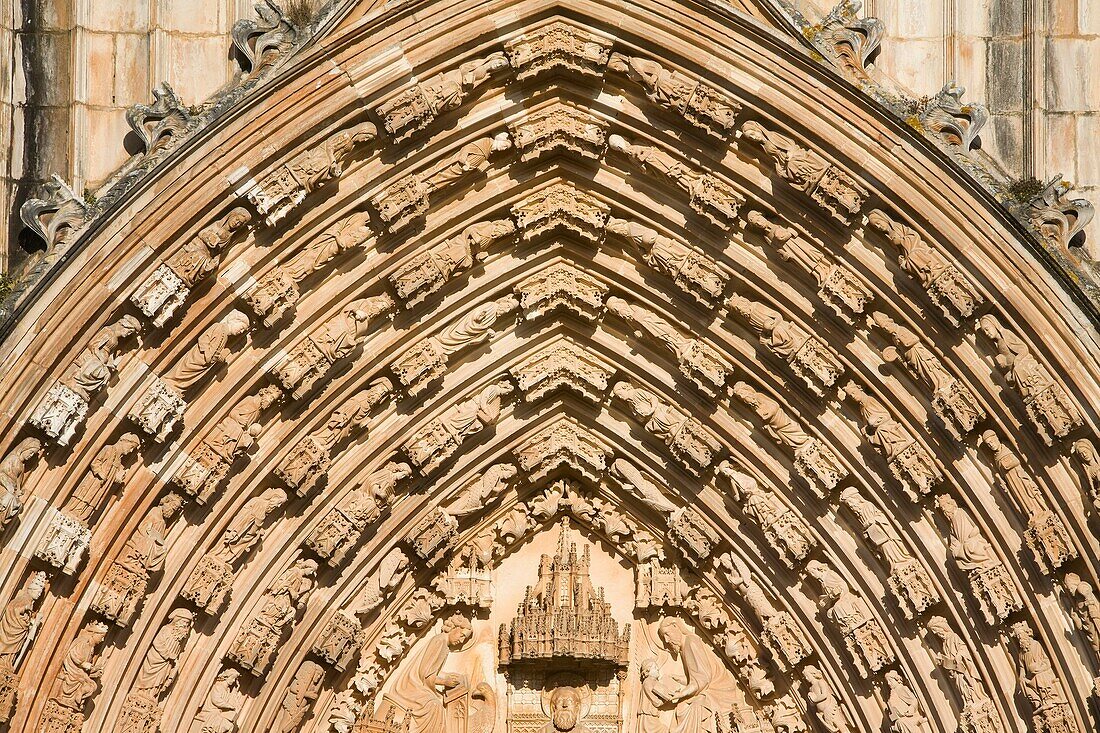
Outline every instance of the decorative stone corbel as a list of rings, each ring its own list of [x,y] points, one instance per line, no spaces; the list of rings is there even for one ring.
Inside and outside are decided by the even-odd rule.
[[[594,78],[602,77],[611,52],[612,39],[564,20],[555,20],[544,25],[525,32],[508,40],[505,44],[505,52],[516,75],[516,80],[521,82],[529,78],[546,73],[555,73]]]
[[[603,154],[606,143],[607,122],[575,106],[561,102],[557,102],[549,106],[527,114],[509,124],[509,131],[521,162],[527,163],[549,155],[565,155],[572,159],[598,160]]]
[[[165,148],[175,146],[190,132],[198,126],[199,122],[175,92],[167,81],[163,81],[153,89],[154,104],[150,105],[138,103],[128,108],[125,115],[127,123],[145,147],[145,154],[147,158]]]
[[[531,241],[549,232],[565,230],[584,240],[595,243],[601,240],[609,217],[610,206],[569,182],[558,182],[537,191],[521,200],[512,206],[511,212],[524,241]]]
[[[45,242],[48,252],[68,242],[76,231],[80,229],[92,215],[91,207],[66,184],[58,175],[54,174],[49,181],[42,185],[42,198],[35,197],[29,198],[20,206],[20,218],[25,225]]]
[[[961,98],[965,93],[965,88],[952,81],[947,84],[918,111],[918,119],[924,129],[937,135],[950,145],[957,146],[965,153],[972,148],[982,128],[988,120],[988,110],[984,105],[973,103],[964,103]]]

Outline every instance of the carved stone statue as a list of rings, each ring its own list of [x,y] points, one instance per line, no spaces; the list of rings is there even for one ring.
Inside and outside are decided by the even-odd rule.
[[[293,627],[299,611],[305,604],[316,583],[317,562],[309,559],[299,559],[264,591],[259,609],[238,633],[227,653],[228,657],[253,674],[261,676],[267,671],[283,638],[284,630]]]
[[[701,339],[693,338],[652,311],[615,296],[607,298],[606,305],[608,310],[634,326],[642,333],[666,347],[676,358],[682,373],[707,393],[713,395],[721,391],[733,370],[732,366],[725,357]]]
[[[1050,446],[1054,440],[1063,438],[1083,423],[1080,412],[1051,374],[1048,368],[1035,357],[1026,343],[1013,332],[1003,326],[993,314],[986,314],[979,319],[979,330],[991,340],[998,350],[995,360],[1008,382],[1014,386],[1022,398],[1027,412],[1039,433]]]
[[[370,238],[372,231],[369,224],[370,217],[368,212],[357,212],[333,225],[317,236],[311,239],[287,261],[277,266],[261,277],[244,297],[252,311],[262,318],[263,326],[271,326],[299,301],[300,295],[299,283],[322,268],[341,253],[354,248],[363,247]]]
[[[517,475],[517,469],[513,463],[501,463],[491,467],[474,479],[445,510],[447,514],[455,518],[460,518],[483,510],[499,500],[509,481]]]
[[[826,617],[842,635],[853,662],[862,677],[866,678],[880,671],[893,663],[895,656],[884,631],[872,614],[867,602],[852,591],[848,584],[837,572],[818,560],[811,560],[806,566],[807,574],[818,581],[822,589],[819,605]]]
[[[244,695],[239,688],[239,671],[233,668],[224,668],[218,675],[204,703],[191,722],[188,733],[234,733],[237,729],[235,719],[244,700]]]
[[[324,681],[324,669],[316,663],[308,660],[301,664],[283,698],[274,732],[279,733],[293,733],[299,729],[313,703],[319,695]]]
[[[914,501],[919,494],[926,494],[943,481],[943,475],[931,454],[917,442],[907,429],[894,419],[880,401],[872,397],[854,382],[850,382],[839,391],[840,399],[849,398],[858,406],[863,424],[862,431],[869,444],[886,459],[891,473],[901,484]]]
[[[60,380],[53,384],[36,408],[29,421],[62,446],[67,444],[86,415],[92,398],[109,382],[117,370],[120,359],[119,350],[123,342],[133,335],[141,332],[143,326],[134,316],[124,315],[117,321],[99,330],[81,353],[73,362]]]
[[[210,615],[217,615],[227,602],[234,577],[235,568],[244,558],[264,537],[264,524],[267,517],[287,501],[287,494],[280,488],[269,488],[259,495],[252,498],[235,514],[222,534],[217,547],[203,556],[179,594],[193,603],[202,611]]]
[[[4,492],[0,496],[0,530],[21,514],[23,507],[24,487],[29,467],[44,453],[41,441],[33,437],[27,437],[18,443],[0,462],[0,488]]]
[[[761,146],[773,160],[776,173],[783,178],[794,188],[807,194],[820,206],[840,221],[846,223],[860,210],[868,192],[849,175],[827,161],[820,154],[798,145],[790,138],[771,130],[754,121],[747,121],[742,126],[739,134]]]
[[[358,487],[341,500],[316,526],[306,541],[308,547],[331,566],[337,566],[342,563],[357,545],[367,527],[379,519],[383,511],[387,510],[396,490],[397,483],[412,475],[412,468],[407,463],[391,462],[367,476]]]
[[[406,308],[412,308],[447,283],[455,274],[471,268],[475,261],[485,258],[487,248],[495,241],[515,233],[516,225],[510,218],[475,223],[466,227],[460,234],[415,255],[406,263],[398,267],[388,279]]]
[[[424,129],[441,114],[458,108],[474,90],[488,82],[494,74],[509,67],[508,59],[503,53],[497,52],[484,57],[465,62],[457,68],[434,76],[418,84],[409,87],[378,107],[377,112],[390,136],[399,142]]]
[[[364,431],[373,411],[391,394],[392,384],[386,377],[373,379],[367,389],[360,391],[334,410],[324,425],[298,442],[274,471],[301,498],[315,492],[321,478],[326,476],[333,458],[333,450],[357,431]]]
[[[811,390],[820,395],[824,394],[822,387],[832,386],[844,371],[839,361],[826,345],[815,338],[799,325],[782,317],[779,312],[761,303],[749,300],[735,293],[726,302],[750,327],[759,337],[761,343],[790,366],[795,373]]]
[[[930,731],[919,700],[915,694],[905,682],[900,673],[895,670],[888,670],[884,676],[887,689],[886,702],[887,713],[893,733],[926,733]]]
[[[371,613],[383,603],[387,595],[397,588],[408,574],[410,561],[407,555],[400,548],[393,548],[383,558],[377,569],[368,579],[361,590],[353,608],[354,613],[359,614]]]
[[[1072,572],[1066,574],[1062,582],[1073,604],[1072,610],[1078,625],[1088,640],[1095,654],[1100,658],[1100,599],[1092,585],[1082,580],[1080,576]],[[1094,682],[1094,689],[1100,689],[1100,676]]]
[[[641,472],[633,463],[621,458],[615,460],[610,470],[611,475],[618,479],[625,489],[644,504],[660,515],[667,516],[679,510],[678,506],[667,498],[662,491]]]
[[[1078,733],[1079,729],[1070,707],[1063,682],[1054,670],[1048,653],[1043,646],[1034,636],[1026,620],[1012,624],[1012,633],[1017,645],[1017,670],[1020,690],[1032,707],[1033,729],[1050,733]]]
[[[4,607],[0,615],[0,724],[10,721],[15,712],[20,679],[19,670],[21,659],[36,634],[40,619],[37,608],[48,587],[48,579],[44,572],[39,571],[31,574],[23,586]]]
[[[244,207],[235,207],[223,217],[200,230],[187,244],[159,265],[153,273],[131,294],[130,299],[144,315],[151,319],[156,327],[161,327],[170,320],[179,306],[183,304],[196,284],[217,270],[222,251],[253,217]]]
[[[132,433],[126,433],[114,444],[103,447],[93,461],[76,489],[59,512],[53,514],[35,552],[35,556],[65,573],[72,574],[78,568],[91,539],[90,520],[103,509],[107,497],[125,483],[130,473],[123,461],[139,446],[139,439]]]
[[[854,323],[853,314],[861,314],[873,297],[871,292],[851,271],[836,262],[817,247],[799,235],[795,229],[774,224],[758,211],[751,211],[746,218],[748,225],[762,230],[769,243],[774,246],[782,258],[797,265],[812,276],[818,285],[818,296],[848,323]]]
[[[49,702],[69,711],[73,722],[79,719],[82,723],[85,703],[99,688],[98,680],[102,669],[97,649],[104,639],[108,629],[107,625],[97,621],[92,621],[84,626],[71,643],[63,659],[61,668],[56,676],[53,691]]]
[[[168,493],[148,513],[124,545],[122,550],[101,581],[91,606],[93,610],[121,626],[128,626],[135,617],[147,590],[150,574],[160,570],[167,552],[166,538],[169,525],[182,507],[183,501],[178,494]]]
[[[252,179],[240,180],[249,174],[248,169],[239,170],[230,176],[230,183],[238,183],[237,194],[248,198],[265,217],[268,224],[273,225],[297,206],[311,193],[343,174],[345,163],[354,151],[372,142],[377,138],[377,130],[371,122],[363,122],[339,131],[320,144],[299,153],[288,162],[276,168],[258,181]]]
[[[843,480],[848,476],[848,470],[830,450],[819,440],[808,435],[799,423],[793,420],[776,400],[753,388],[746,382],[740,381],[735,384],[732,391],[735,396],[756,412],[763,424],[765,431],[775,442],[791,451],[795,460],[795,468],[819,497],[823,498]]]
[[[761,486],[755,478],[739,470],[730,461],[721,461],[716,472],[728,480],[730,488],[730,497],[746,517],[760,528],[770,546],[775,549],[788,567],[793,568],[810,554],[817,544],[813,534],[798,514],[781,500],[776,493]]]
[[[234,461],[252,447],[262,428],[259,421],[264,412],[280,400],[283,395],[280,389],[272,384],[240,400],[229,412],[208,434],[172,477],[172,481],[200,504],[205,504],[219,487],[227,475]]]
[[[675,714],[670,733],[716,733],[727,729],[722,719],[732,708],[737,696],[735,681],[706,643],[695,634],[688,630],[682,621],[673,617],[665,617],[659,624],[657,633],[661,641],[673,656],[679,659],[683,669],[682,685],[666,693],[668,702],[675,705]]]
[[[909,551],[886,514],[861,495],[855,487],[848,486],[841,492],[840,498],[858,521],[864,536],[880,557],[887,563],[890,573],[888,583],[907,619],[919,616],[929,608],[939,602],[940,596],[926,569]]]
[[[766,595],[762,587],[754,581],[747,565],[733,553],[724,553],[716,562],[717,567],[729,573],[729,581],[764,627],[760,638],[772,653],[774,659],[781,671],[792,669],[811,654],[811,648],[801,630],[787,612],[779,610]]]
[[[736,117],[741,109],[741,105],[727,93],[713,86],[682,73],[668,70],[657,61],[613,52],[608,63],[608,69],[625,75],[642,86],[648,99],[655,104],[678,114],[691,124],[723,140],[734,130]]]
[[[727,232],[737,220],[738,210],[744,202],[744,197],[725,182],[710,174],[701,172],[677,160],[667,153],[655,147],[632,144],[620,135],[614,134],[608,137],[609,148],[625,155],[636,165],[647,172],[660,175],[687,192],[692,210]]]
[[[940,650],[931,652],[934,663],[947,674],[963,701],[963,708],[959,717],[959,729],[964,733],[999,733],[1003,730],[1000,720],[986,691],[973,658],[963,639],[953,630],[947,620],[940,616],[931,616],[926,623],[926,629],[940,641]]]
[[[724,292],[730,275],[716,262],[687,244],[663,235],[655,230],[632,221],[612,217],[607,221],[606,230],[624,239],[636,249],[648,265],[672,279],[679,288],[690,294],[702,303],[708,305],[713,301],[720,300]]]
[[[889,337],[893,344],[882,351],[886,361],[900,361],[916,377],[932,389],[932,407],[936,414],[957,440],[974,429],[987,416],[971,391],[945,369],[942,363],[914,332],[896,322],[885,313],[875,312],[870,316],[870,322],[882,329]]]
[[[993,453],[993,462],[1000,484],[1016,504],[1021,517],[1026,519],[1025,539],[1041,570],[1048,574],[1078,556],[1078,552],[1061,518],[1051,510],[1047,501],[1031,474],[1024,468],[1019,457],[1007,446],[1003,444],[997,434],[991,430],[985,430],[980,441]]]
[[[464,441],[493,424],[499,419],[503,399],[514,392],[514,386],[505,379],[498,379],[485,387],[471,399],[456,404],[415,434],[404,446],[404,450],[412,462],[425,473],[432,471],[453,454]]]
[[[227,346],[229,340],[246,332],[250,326],[250,321],[244,313],[234,309],[221,321],[207,328],[199,337],[196,343],[173,367],[164,378],[154,376],[152,382],[129,413],[129,418],[145,432],[159,442],[164,441],[182,416],[187,406],[185,392],[202,381],[228,360],[230,351]]]
[[[393,701],[406,711],[409,733],[441,733],[445,732],[445,696],[447,692],[466,685],[467,681],[463,675],[441,672],[450,651],[464,647],[471,639],[473,634],[470,621],[457,613],[444,621],[441,631],[432,637],[420,652],[408,661],[395,678],[389,694]]]
[[[427,211],[431,195],[472,175],[487,172],[492,153],[508,151],[513,146],[507,132],[501,132],[491,137],[481,138],[465,145],[456,153],[422,174],[414,174],[398,181],[374,196],[371,203],[389,231],[396,232]]]
[[[1022,601],[1010,576],[992,546],[969,514],[958,506],[953,498],[945,494],[936,497],[936,502],[948,522],[950,530],[949,550],[960,570],[967,573],[970,583],[986,621],[991,625],[999,625],[1013,612],[1022,608]]]
[[[374,320],[394,307],[394,302],[388,294],[354,300],[318,329],[312,332],[290,352],[286,359],[273,370],[273,374],[280,384],[297,399],[310,392],[319,381],[324,378],[335,363],[351,354],[354,349],[362,343]]]
[[[473,345],[484,343],[496,335],[494,328],[497,322],[519,307],[519,302],[514,296],[507,296],[496,300],[483,303],[451,323],[438,333],[417,343],[390,366],[392,370],[409,394],[414,396],[424,391],[427,387],[445,374],[449,357]]]
[[[627,382],[619,382],[612,389],[613,396],[625,403],[638,420],[643,422],[645,430],[665,443],[677,459],[688,471],[697,476],[712,463],[721,446],[716,437],[698,421],[646,389],[634,386]]]
[[[930,298],[952,325],[958,327],[962,321],[968,319],[984,301],[960,271],[927,243],[923,239],[917,231],[892,219],[880,209],[874,209],[867,214],[870,227],[883,233],[897,251],[899,265],[919,282]]]
[[[1072,452],[1079,460],[1085,479],[1084,486],[1088,495],[1091,499],[1094,507],[1100,510],[1100,454],[1090,439],[1082,438],[1075,441],[1072,445]]]
[[[116,729],[120,733],[157,733],[162,712],[159,706],[160,697],[166,693],[175,679],[178,662],[192,630],[193,614],[188,609],[176,608],[169,615],[167,623],[157,632],[152,644],[143,660],[136,679],[130,692],[126,696]]]
[[[807,700],[818,721],[827,733],[849,733],[852,729],[848,716],[839,699],[819,669],[812,665],[807,665],[802,670],[803,677],[808,684]]]

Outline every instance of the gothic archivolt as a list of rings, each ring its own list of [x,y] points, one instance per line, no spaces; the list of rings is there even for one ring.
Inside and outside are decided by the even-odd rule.
[[[1088,731],[1100,656],[1095,539],[1097,366],[1090,322],[1066,287],[1039,264],[1024,234],[937,152],[878,110],[859,91],[743,16],[691,6],[534,6],[456,4],[393,9],[339,26],[294,53],[277,11],[243,35],[262,83],[229,115],[180,147],[107,218],[77,236],[69,261],[6,336],[1,480],[6,566],[0,634],[0,716],[14,730],[219,731],[705,731]],[[839,15],[826,33],[841,73],[857,77],[876,26]],[[66,232],[72,219],[60,208],[40,211],[46,231]],[[1080,212],[1062,210],[1063,235]]]

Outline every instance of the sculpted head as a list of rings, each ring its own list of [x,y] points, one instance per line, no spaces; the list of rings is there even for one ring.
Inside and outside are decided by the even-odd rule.
[[[642,661],[639,667],[639,675],[641,680],[645,680],[651,678],[658,677],[659,673],[658,667],[656,659],[651,658]]]
[[[986,337],[997,343],[1001,338],[1002,327],[997,318],[991,314],[986,314],[981,317],[978,322],[978,328]]]
[[[26,591],[28,595],[31,599],[36,601],[44,596],[48,583],[48,579],[46,573],[42,571],[37,571],[30,576],[27,582]]]
[[[620,152],[627,152],[631,146],[626,139],[620,135],[616,134],[613,134],[607,137],[607,143],[610,149]]]
[[[225,227],[232,231],[237,229],[250,221],[252,217],[251,213],[245,207],[235,207],[225,216]]]
[[[168,623],[181,633],[186,633],[192,628],[194,616],[193,612],[185,608],[176,608],[170,614]]]
[[[880,209],[873,209],[868,213],[867,217],[869,225],[876,230],[882,232],[889,232],[891,227],[891,222],[888,216]]]
[[[760,143],[764,141],[765,137],[764,130],[762,126],[755,122],[751,121],[742,124],[741,132],[744,137],[754,142]]]
[[[948,622],[943,616],[932,616],[926,623],[926,628],[936,636],[941,639],[947,639],[952,632]]]
[[[571,686],[557,687],[551,694],[550,701],[550,709],[552,721],[556,731],[570,731],[574,729],[579,721],[581,713],[582,696],[579,690]]]
[[[140,444],[140,439],[135,433],[127,432],[120,437],[115,446],[119,456],[122,457],[127,456],[133,452]]]
[[[940,509],[948,520],[952,519],[958,510],[959,508],[957,504],[952,497],[946,494],[942,494],[937,496],[935,500]]]
[[[456,649],[460,648],[469,642],[473,636],[472,626],[470,620],[463,616],[456,613],[444,621],[442,628],[442,632],[446,635],[448,646],[452,649]]]
[[[120,338],[124,338],[142,331],[142,324],[135,316],[127,314],[122,317],[116,324],[117,332]]]
[[[171,518],[177,514],[183,505],[183,498],[175,492],[171,492],[163,497],[160,501],[158,505],[160,509],[162,517],[166,520]]]
[[[500,132],[493,136],[490,148],[490,152],[503,152],[508,150],[513,146],[509,134],[506,132]]]
[[[1072,451],[1084,462],[1088,463],[1097,462],[1098,458],[1095,446],[1088,439],[1082,438],[1075,441],[1072,445]]]
[[[250,321],[247,315],[241,311],[235,309],[229,312],[222,322],[226,333],[231,336],[237,336],[246,332],[250,325]]]
[[[683,645],[685,635],[685,631],[682,623],[679,619],[672,617],[664,617],[660,622],[658,626],[658,636],[664,645],[674,654],[678,654]]]
[[[733,386],[733,391],[736,396],[747,405],[751,407],[756,407],[759,403],[758,394],[756,390],[752,388],[749,384],[743,381],[739,381]]]

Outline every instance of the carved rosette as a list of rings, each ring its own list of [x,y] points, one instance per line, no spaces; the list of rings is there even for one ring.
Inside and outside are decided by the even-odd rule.
[[[548,395],[567,388],[593,404],[599,404],[606,395],[611,377],[615,374],[615,367],[609,362],[570,339],[565,338],[541,349],[510,369],[510,373],[528,402],[538,402]]]
[[[30,423],[41,430],[60,445],[67,445],[87,415],[89,407],[88,402],[74,391],[60,382],[55,382],[38,405],[29,420]]]
[[[610,56],[612,41],[608,38],[568,22],[557,20],[517,36],[506,42],[504,48],[518,82],[541,74],[551,72],[598,78],[602,76]]]
[[[546,476],[559,467],[565,465],[571,467],[585,477],[595,480],[606,470],[608,460],[613,456],[612,451],[606,443],[570,417],[564,417],[537,432],[516,449],[515,454],[520,467],[529,474],[531,480],[536,481]]]
[[[509,129],[513,141],[519,153],[520,162],[528,163],[547,155],[565,155],[575,158],[597,160],[602,156],[606,142],[607,123],[587,112],[570,105],[559,102],[531,113],[510,124]]]
[[[720,139],[724,139],[735,129],[737,116],[741,110],[741,104],[725,92],[686,74],[666,69],[656,61],[617,53],[612,53],[608,66],[617,72],[622,73],[643,87],[647,97],[653,103],[679,115],[690,124]]]
[[[76,572],[91,542],[91,531],[86,523],[62,511],[55,511],[52,515],[45,531],[34,553],[37,558],[65,574],[71,575]]]
[[[151,436],[158,442],[163,442],[172,431],[185,412],[187,404],[180,391],[159,377],[154,375],[153,380],[127,417],[145,433]]]
[[[604,299],[609,289],[606,284],[594,276],[566,262],[557,262],[520,282],[515,288],[527,321],[555,312],[559,309],[565,309],[588,321],[596,321],[603,309]]]
[[[345,672],[358,655],[363,643],[361,623],[344,610],[337,610],[330,618],[315,639],[311,651],[328,666],[339,672]]]
[[[553,184],[530,195],[513,205],[511,212],[524,241],[531,241],[548,232],[566,230],[587,241],[598,242],[601,238],[609,217],[610,206],[572,184],[563,182]]]

